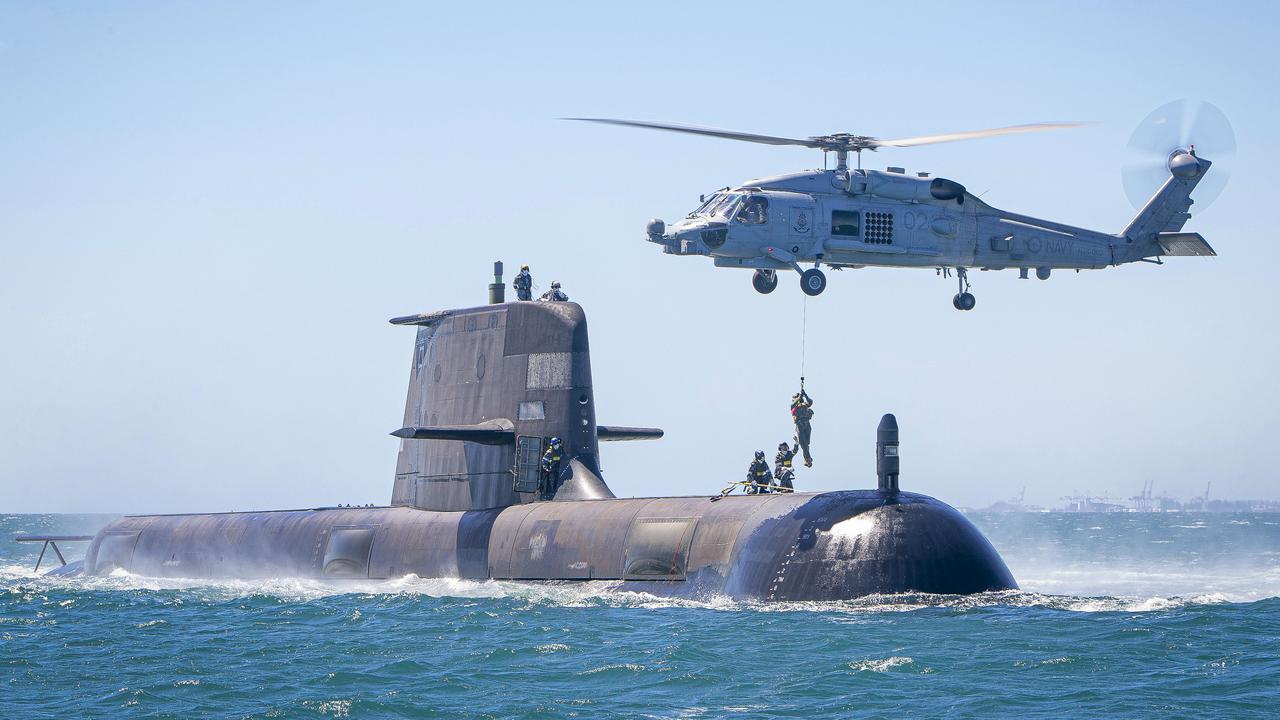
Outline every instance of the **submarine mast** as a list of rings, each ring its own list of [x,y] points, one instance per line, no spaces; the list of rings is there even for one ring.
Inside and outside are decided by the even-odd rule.
[[[896,418],[891,412],[882,417],[877,430],[877,442],[876,446],[878,489],[881,493],[896,495],[899,491],[899,432]]]

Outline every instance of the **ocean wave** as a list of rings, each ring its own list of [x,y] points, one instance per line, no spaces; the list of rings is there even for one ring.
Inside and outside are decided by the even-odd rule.
[[[911,657],[893,656],[883,659],[869,659],[848,663],[850,669],[858,672],[867,671],[881,673],[891,672],[896,669],[913,670],[923,673],[929,673],[933,671],[929,668],[919,668]]]
[[[854,613],[873,613],[910,612],[928,609],[946,609],[962,611],[1002,608],[1032,608],[1085,613],[1116,612],[1136,613],[1169,611],[1199,606],[1254,602],[1266,598],[1236,597],[1221,593],[1192,594],[1179,596],[1149,596],[1145,597],[1056,595],[1018,590],[980,593],[964,596],[917,594],[873,595],[847,601],[831,602],[807,602],[760,604],[757,609],[765,611],[834,611]]]

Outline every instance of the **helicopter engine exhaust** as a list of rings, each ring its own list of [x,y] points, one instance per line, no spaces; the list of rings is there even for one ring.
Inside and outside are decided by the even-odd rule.
[[[935,178],[931,180],[902,176],[895,173],[884,173],[874,172],[862,182],[851,179],[851,187],[854,192],[865,192],[879,197],[912,202],[926,201],[930,199],[962,203],[966,190],[964,186],[957,182],[942,178]]]
[[[962,199],[966,191],[965,187],[961,184],[957,182],[942,178],[934,178],[930,184],[930,194],[935,199],[944,201]]]

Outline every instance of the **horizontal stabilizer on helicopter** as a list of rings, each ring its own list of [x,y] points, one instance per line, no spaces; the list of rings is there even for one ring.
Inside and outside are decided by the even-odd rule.
[[[1158,234],[1158,241],[1166,256],[1216,256],[1217,254],[1202,236],[1198,233],[1174,232],[1163,232]]]

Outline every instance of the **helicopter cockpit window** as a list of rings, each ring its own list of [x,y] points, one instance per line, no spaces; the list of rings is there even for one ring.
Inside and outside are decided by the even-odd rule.
[[[705,201],[700,204],[698,208],[693,211],[688,215],[692,218],[699,215],[706,214],[711,207],[718,202],[721,197],[719,193],[713,193],[711,196],[707,197]]]
[[[857,236],[859,232],[860,219],[858,211],[842,211],[836,210],[832,212],[831,225],[832,235],[845,236]]]
[[[742,196],[735,194],[724,194],[717,203],[708,210],[707,214],[713,216],[722,216],[727,218],[731,216],[731,211]]]
[[[767,213],[768,201],[765,196],[751,196],[741,207],[735,217],[735,221],[746,224],[763,224],[767,222]]]

